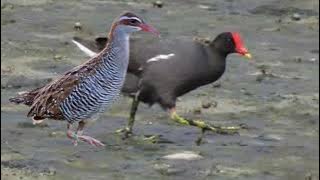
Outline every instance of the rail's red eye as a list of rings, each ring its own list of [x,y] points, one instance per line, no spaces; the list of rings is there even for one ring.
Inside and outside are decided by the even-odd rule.
[[[129,20],[130,24],[134,24],[134,25],[139,23],[139,21],[135,19],[131,19]]]

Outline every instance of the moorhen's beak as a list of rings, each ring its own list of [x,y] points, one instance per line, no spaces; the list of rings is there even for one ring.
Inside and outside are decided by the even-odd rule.
[[[249,59],[253,58],[252,57],[252,55],[251,54],[247,52],[247,54],[246,52],[243,56]]]
[[[139,27],[143,30],[141,31],[149,32],[158,36],[160,36],[160,35],[159,31],[150,25],[144,23],[144,24],[139,25]]]
[[[252,56],[248,51],[246,48],[242,47],[242,48],[236,50],[236,52],[240,54],[248,59],[251,59],[252,57]]]

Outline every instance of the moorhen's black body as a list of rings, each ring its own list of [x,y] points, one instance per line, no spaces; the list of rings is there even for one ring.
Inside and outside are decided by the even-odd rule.
[[[209,130],[217,131],[217,128],[201,121],[182,119],[175,111],[177,97],[181,96],[197,88],[214,82],[222,76],[226,67],[226,58],[228,54],[237,53],[251,59],[251,56],[245,47],[239,34],[235,32],[225,32],[220,34],[211,42],[206,44],[195,41],[179,40],[157,40],[135,39],[131,39],[130,58],[126,80],[122,92],[129,95],[134,98],[131,110],[128,126],[124,129],[126,134],[131,133],[136,111],[139,103],[141,101],[150,105],[157,103],[170,112],[170,117],[174,120],[182,124],[191,125],[199,127],[204,131]],[[75,38],[75,42],[77,46],[89,55],[100,51],[107,41],[107,38],[97,38],[94,43],[87,43],[79,38]],[[143,52],[141,49],[143,46]]]

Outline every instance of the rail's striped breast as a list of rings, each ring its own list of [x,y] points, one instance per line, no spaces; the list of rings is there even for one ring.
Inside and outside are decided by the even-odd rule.
[[[95,114],[103,111],[110,105],[111,105],[120,93],[123,84],[125,79],[125,76],[128,64],[128,59],[127,55],[121,52],[119,48],[113,48],[113,50],[103,57],[103,63],[94,71],[96,72],[91,75],[83,78],[79,84],[75,87],[67,98],[60,104],[60,109],[63,113],[64,117],[71,123],[78,120],[87,119],[91,117]]]

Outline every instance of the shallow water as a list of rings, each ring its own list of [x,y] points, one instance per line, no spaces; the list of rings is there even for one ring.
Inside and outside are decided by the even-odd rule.
[[[155,8],[150,1],[116,1],[100,0],[86,1],[82,0],[72,1],[32,0],[33,1],[11,0],[1,2],[1,128],[1,176],[5,179],[89,179],[252,179],[319,179],[319,39],[319,2],[314,0],[301,1],[295,0],[274,1],[270,0],[264,1],[242,0],[236,1],[182,0],[164,1],[164,8]],[[204,144],[197,146],[193,143],[199,133],[198,129],[191,127],[182,127],[170,121],[166,113],[156,106],[151,108],[144,105],[140,106],[134,131],[138,137],[124,140],[113,132],[125,124],[131,100],[123,97],[108,111],[86,129],[86,133],[98,138],[108,145],[104,148],[94,148],[82,143],[75,148],[65,136],[66,122],[48,121],[41,127],[34,127],[25,115],[28,109],[23,106],[16,106],[8,103],[8,98],[20,91],[34,88],[87,59],[70,41],[73,36],[92,37],[98,34],[104,34],[114,18],[124,10],[131,10],[140,14],[149,22],[160,30],[163,38],[177,37],[182,38],[192,38],[196,36],[213,38],[222,31],[239,31],[244,38],[247,47],[253,55],[255,62],[249,62],[236,55],[229,56],[227,70],[219,82],[221,86],[208,85],[181,97],[178,103],[178,111],[182,116],[204,119],[208,122],[225,125],[234,125],[245,124],[249,128],[240,131],[238,135],[222,135],[207,133]],[[162,159],[163,156],[182,151],[193,151],[201,154],[202,159],[191,161]],[[142,141],[140,135],[161,134],[161,142],[154,144]],[[200,104],[205,101],[213,101],[218,103],[216,108],[202,109]],[[79,21],[83,25],[82,31],[73,30],[74,23]],[[299,13],[302,20],[296,21],[291,19],[292,13]],[[265,69],[267,75],[260,75],[261,69]],[[138,32],[135,36],[150,36]],[[201,114],[192,113],[201,109]]]

